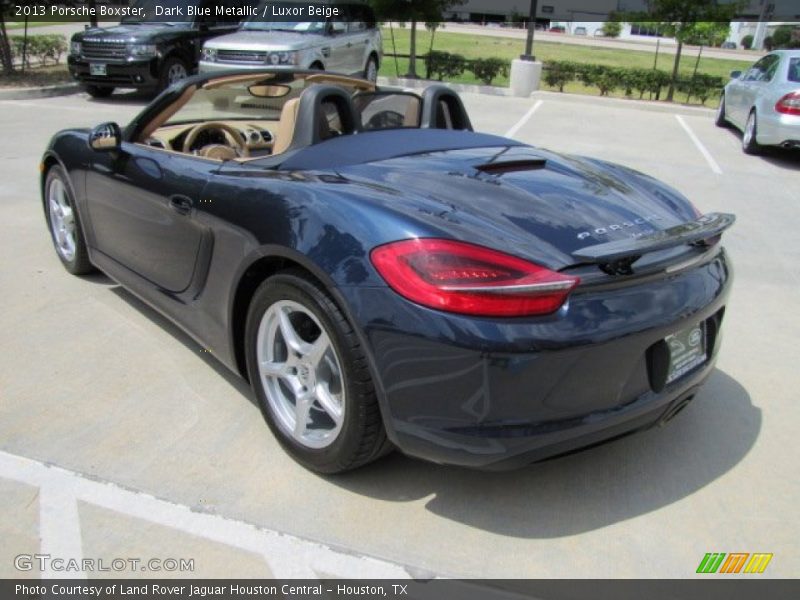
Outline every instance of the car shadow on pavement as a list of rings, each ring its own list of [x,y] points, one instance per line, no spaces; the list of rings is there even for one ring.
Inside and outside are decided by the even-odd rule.
[[[258,403],[248,383],[228,369],[224,365],[181,329],[165,317],[118,284],[114,284],[110,290],[134,309],[146,317],[161,329],[168,333],[190,351],[201,359],[209,367],[214,371],[251,403],[258,407]],[[112,281],[104,275],[97,277],[102,277],[110,282]]]
[[[96,104],[117,105],[139,105],[143,107],[153,100],[154,94],[131,89],[132,90],[116,91],[109,97],[105,98],[95,98],[86,93],[85,95],[88,102]]]
[[[752,405],[748,392],[732,377],[716,369],[693,402],[666,425],[581,452],[531,465],[522,469],[506,472],[482,472],[436,465],[394,454],[378,462],[353,472],[326,479],[334,484],[356,493],[384,500],[400,502],[415,501],[433,495],[425,507],[439,516],[500,535],[525,538],[556,538],[594,530],[648,513],[681,500],[708,485],[737,465],[753,447],[761,428],[761,410]]]
[[[766,146],[761,148],[759,154],[753,156],[754,159],[760,159],[776,167],[792,171],[800,170],[800,149],[787,149],[776,147]],[[732,126],[728,128],[729,133],[736,138],[737,144],[741,144],[742,137],[742,133]]]

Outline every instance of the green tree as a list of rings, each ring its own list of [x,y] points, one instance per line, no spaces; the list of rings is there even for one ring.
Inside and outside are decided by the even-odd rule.
[[[622,26],[620,22],[616,21],[608,21],[604,24],[602,29],[604,37],[616,38],[620,36],[622,30]]]
[[[648,0],[648,12],[644,14],[647,20],[655,20],[664,34],[675,38],[677,42],[675,58],[670,82],[666,100],[673,101],[675,87],[678,75],[682,50],[685,43],[692,43],[691,40],[698,35],[696,27],[701,22],[729,25],[730,21],[740,6],[740,2],[720,4],[715,0]]]
[[[434,23],[443,21],[443,12],[456,5],[462,4],[467,0],[367,0],[376,13],[378,20],[397,20],[410,22],[410,47],[409,72],[407,76],[411,78],[417,78],[416,66],[417,52],[417,23]]]
[[[776,28],[772,36],[773,44],[775,48],[790,48],[792,41],[792,32],[794,27],[790,25],[781,25]]]

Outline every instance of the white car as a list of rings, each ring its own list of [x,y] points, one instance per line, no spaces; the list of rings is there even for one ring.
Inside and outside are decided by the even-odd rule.
[[[756,154],[762,146],[778,146],[786,148],[800,148],[800,50],[777,50],[766,55],[743,73],[736,71],[731,73],[732,79],[723,90],[715,123],[721,127],[732,124],[743,132],[742,146],[745,153]]]
[[[203,47],[199,70],[200,74],[236,69],[247,70],[285,67],[289,69],[316,69],[360,76],[371,81],[376,81],[382,57],[382,37],[371,9],[364,5],[336,4],[339,14],[320,21],[265,21],[262,17],[265,7],[269,11],[274,2],[263,2],[256,12],[258,16],[245,21],[236,33],[210,39]]]

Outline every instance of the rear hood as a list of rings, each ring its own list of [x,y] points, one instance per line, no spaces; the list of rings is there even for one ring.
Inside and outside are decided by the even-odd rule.
[[[535,148],[522,146],[511,148],[475,148],[396,158],[376,163],[348,166],[338,170],[341,175],[391,194],[389,206],[440,230],[442,234],[528,256],[553,268],[560,268],[581,262],[574,254],[581,249],[599,244],[645,236],[696,219],[698,215],[688,200],[664,184],[627,168],[591,159],[558,154]]]

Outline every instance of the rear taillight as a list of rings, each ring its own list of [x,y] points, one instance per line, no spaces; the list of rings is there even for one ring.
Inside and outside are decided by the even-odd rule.
[[[519,258],[480,246],[450,240],[436,239],[412,239],[387,244],[376,248],[371,252],[371,262],[393,290],[407,299],[425,306],[449,312],[481,316],[512,317],[549,314],[557,310],[563,305],[572,289],[579,283],[579,278],[561,274]]]
[[[785,95],[776,103],[775,108],[776,111],[783,114],[800,115],[800,91],[794,91]]]

